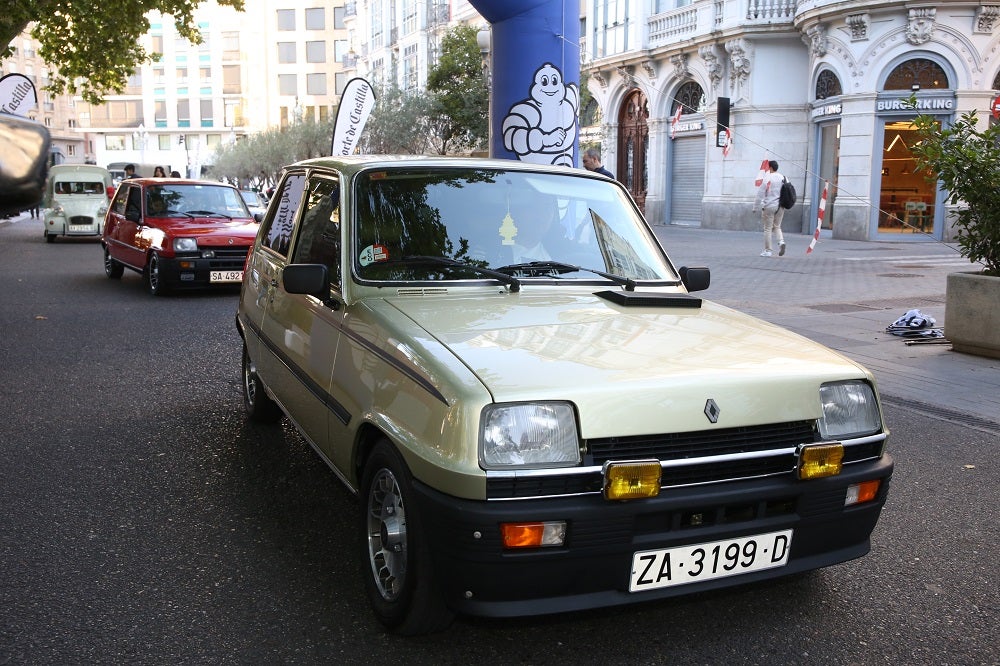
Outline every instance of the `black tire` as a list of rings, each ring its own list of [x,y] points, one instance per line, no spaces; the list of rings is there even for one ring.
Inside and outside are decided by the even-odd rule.
[[[415,506],[410,473],[401,457],[388,441],[384,439],[375,446],[365,465],[360,488],[363,572],[367,594],[376,617],[391,632],[402,635],[420,635],[443,630],[451,623],[453,616],[434,582],[428,540]]]
[[[104,249],[104,267],[106,275],[109,279],[120,279],[124,272],[124,266],[112,258],[106,246]]]
[[[55,234],[45,234],[45,239],[47,243],[54,243],[56,237]]]
[[[145,273],[147,288],[150,294],[154,296],[163,296],[170,292],[164,281],[160,271],[158,255],[154,252],[150,254]]]
[[[242,357],[242,389],[244,405],[247,416],[250,420],[260,423],[272,424],[280,420],[282,413],[279,406],[268,396],[256,373],[256,369],[248,353],[244,342]]]

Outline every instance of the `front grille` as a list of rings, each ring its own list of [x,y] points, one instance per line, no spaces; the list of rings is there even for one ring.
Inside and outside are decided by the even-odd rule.
[[[93,217],[89,216],[79,216],[70,216],[70,224],[77,225],[89,225],[93,224]]]
[[[209,265],[211,270],[242,270],[245,264],[246,257],[249,250],[249,246],[230,246],[222,248],[217,248],[213,250],[215,256],[209,260]]]
[[[487,478],[487,496],[491,499],[506,499],[599,493],[603,487],[602,465],[609,461],[645,459],[657,459],[663,462],[681,462],[694,459],[772,452],[774,454],[669,466],[664,469],[661,484],[664,488],[733,481],[794,473],[796,462],[795,449],[801,444],[820,441],[812,420],[695,432],[594,439],[585,441],[584,466],[591,469],[584,473],[548,475],[500,475]],[[845,447],[844,464],[879,458],[884,442],[879,440]]]
[[[602,465],[609,460],[656,458],[662,461],[675,460],[740,453],[747,453],[795,447],[799,444],[816,441],[813,421],[792,422],[748,427],[729,428],[706,431],[598,439],[588,440],[586,444],[590,455],[585,464]]]

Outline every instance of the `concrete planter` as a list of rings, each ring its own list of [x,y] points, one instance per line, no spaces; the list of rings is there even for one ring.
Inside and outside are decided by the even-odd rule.
[[[947,276],[945,326],[944,335],[950,341],[955,351],[994,358],[1000,358],[1000,277],[987,276],[980,272],[951,273]]]

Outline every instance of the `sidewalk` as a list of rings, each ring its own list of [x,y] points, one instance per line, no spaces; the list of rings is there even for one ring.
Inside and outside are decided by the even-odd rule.
[[[875,374],[883,399],[888,403],[994,432],[1000,430],[1000,361],[954,352],[949,344],[906,345],[903,338],[886,333],[884,329],[909,309],[916,308],[935,319],[939,328],[945,324],[945,290],[947,273],[976,269],[954,249],[936,241],[906,238],[906,242],[878,241],[844,241],[821,237],[811,255],[805,252],[813,236],[786,233],[787,253],[782,257],[760,258],[763,242],[762,232],[721,231],[679,226],[654,226],[655,233],[676,266],[708,266],[712,272],[712,287],[698,295],[782,326],[828,346],[865,365]]]

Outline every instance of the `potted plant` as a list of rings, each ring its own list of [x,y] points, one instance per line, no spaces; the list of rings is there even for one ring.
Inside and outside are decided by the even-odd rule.
[[[950,127],[943,127],[934,117],[921,114],[914,119],[919,140],[911,149],[919,169],[928,171],[928,178],[939,182],[947,194],[946,203],[950,205],[949,218],[953,235],[963,256],[984,266],[980,271],[952,273],[948,276],[946,291],[945,336],[952,344],[953,350],[1000,359],[1000,227],[1000,123],[983,129],[975,111],[963,113]]]

